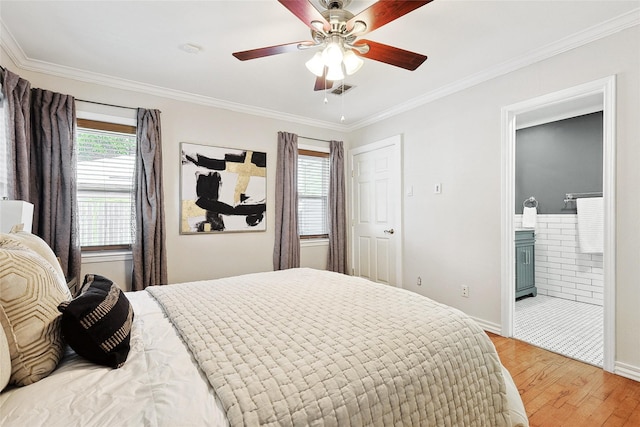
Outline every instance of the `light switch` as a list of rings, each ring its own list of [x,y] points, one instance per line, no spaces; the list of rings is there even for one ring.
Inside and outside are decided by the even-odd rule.
[[[413,196],[413,186],[408,186],[407,190],[406,191],[406,195],[409,197]]]
[[[440,183],[438,183],[434,185],[434,193],[437,194],[441,194],[442,190],[442,184]]]

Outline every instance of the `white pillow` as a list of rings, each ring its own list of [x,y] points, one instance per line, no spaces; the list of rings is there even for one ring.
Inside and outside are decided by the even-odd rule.
[[[506,368],[502,365],[502,371],[505,381],[507,398],[509,403],[509,411],[513,427],[529,427],[529,422],[521,397],[515,384],[510,374]]]

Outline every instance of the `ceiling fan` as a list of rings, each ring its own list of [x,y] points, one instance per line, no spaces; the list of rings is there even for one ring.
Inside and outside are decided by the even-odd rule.
[[[433,0],[380,0],[355,16],[345,8],[350,4],[352,0],[318,0],[326,10],[320,12],[308,0],[277,0],[311,29],[311,40],[266,47],[233,53],[233,56],[242,61],[306,49],[321,48],[306,64],[307,68],[317,76],[314,91],[332,88],[334,81],[344,79],[344,74],[353,75],[362,65],[362,57],[392,65],[412,71],[419,67],[427,58],[427,56],[369,40],[359,39],[358,38],[432,1]]]

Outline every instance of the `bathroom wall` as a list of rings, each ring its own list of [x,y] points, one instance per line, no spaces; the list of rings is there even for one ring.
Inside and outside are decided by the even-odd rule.
[[[538,213],[547,214],[576,214],[575,202],[563,203],[566,193],[602,192],[603,172],[603,118],[602,111],[517,130],[516,135],[515,212],[521,214],[523,210],[523,201],[532,196],[538,201]]]
[[[576,202],[564,203],[566,193],[591,192],[602,192],[603,174],[603,130],[602,111],[576,117],[518,130],[516,134],[516,176],[515,183],[516,211],[515,223],[516,229],[521,228],[522,222],[523,201],[532,196],[538,201],[535,252],[535,283],[540,294],[603,306],[603,254],[585,254],[578,251]]]
[[[537,217],[535,252],[535,283],[539,294],[562,298],[602,306],[604,281],[603,270],[603,254],[585,254],[580,252],[577,237],[577,215],[573,214],[565,215],[539,215]],[[522,228],[522,215],[516,215],[514,222],[516,229]]]

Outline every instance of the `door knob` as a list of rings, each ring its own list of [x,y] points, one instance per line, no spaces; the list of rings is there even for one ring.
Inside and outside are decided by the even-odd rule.
[[[390,229],[388,230],[384,230],[384,233],[387,234],[394,234],[395,230],[394,232],[394,229]]]

